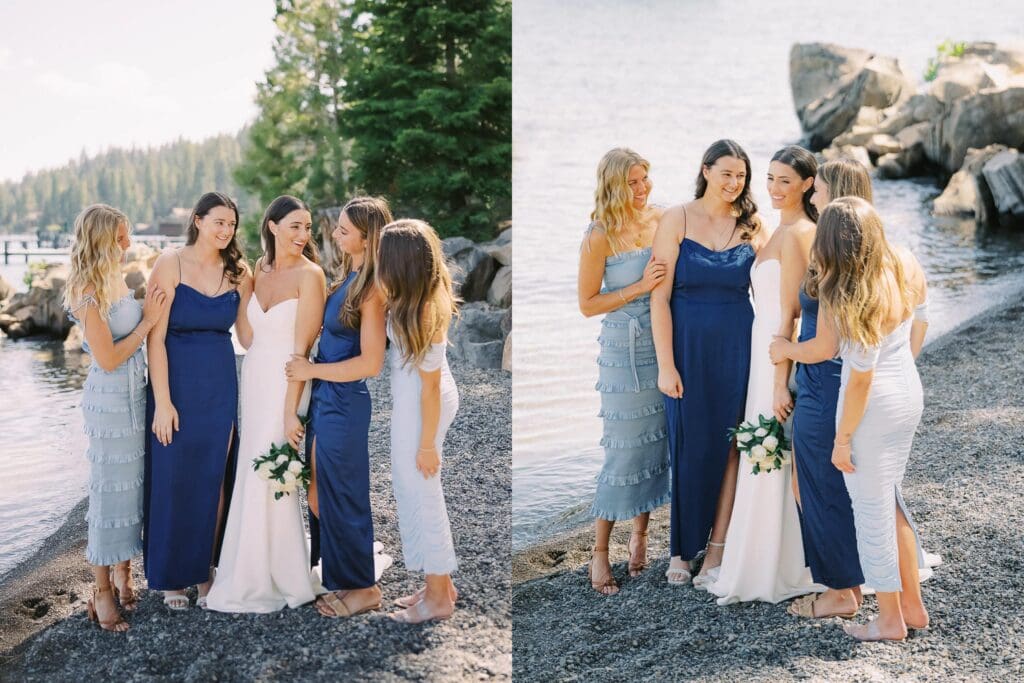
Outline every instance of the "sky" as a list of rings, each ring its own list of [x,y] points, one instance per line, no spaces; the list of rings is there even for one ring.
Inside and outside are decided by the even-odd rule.
[[[234,133],[255,117],[256,84],[273,62],[272,48],[275,35],[273,0],[177,0],[173,2],[110,0],[0,0],[0,180],[20,180],[25,174],[62,165],[82,152],[92,155],[112,147],[154,147],[181,138],[197,140],[221,133]]]

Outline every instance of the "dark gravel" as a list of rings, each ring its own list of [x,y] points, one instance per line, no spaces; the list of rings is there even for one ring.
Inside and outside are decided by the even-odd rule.
[[[942,555],[944,563],[922,589],[931,617],[931,629],[913,634],[906,643],[856,643],[842,632],[838,618],[821,621],[801,620],[787,615],[783,605],[752,603],[718,607],[707,593],[667,586],[663,575],[668,563],[663,510],[658,512],[651,539],[652,566],[638,579],[629,579],[625,568],[624,528],[611,552],[622,591],[607,599],[590,590],[584,567],[578,567],[592,538],[589,528],[517,554],[514,590],[514,678],[526,681],[711,680],[734,681],[817,680],[821,681],[956,680],[1024,681],[1024,616],[1021,612],[1024,579],[1024,295],[1013,300],[979,316],[928,347],[918,362],[925,390],[925,410],[903,488],[928,550]],[[858,622],[876,614],[875,599],[869,596]]]
[[[455,615],[449,621],[417,626],[394,623],[380,612],[346,620],[321,618],[312,606],[266,615],[230,615],[191,609],[184,613],[168,613],[158,592],[145,592],[126,635],[106,633],[87,621],[84,608],[91,578],[84,560],[84,526],[78,519],[85,509],[79,505],[66,525],[32,558],[0,580],[0,625],[5,633],[0,654],[0,681],[127,680],[305,680],[350,678],[354,680],[507,680],[511,678],[510,531],[511,380],[505,371],[452,368],[461,394],[461,408],[445,442],[444,486],[460,567],[454,579],[461,594]],[[404,570],[391,486],[389,457],[390,399],[386,372],[371,384],[375,411],[370,438],[375,534],[396,561],[381,579],[386,613],[392,600],[411,591],[422,579]],[[142,586],[141,558],[135,563],[136,583]]]

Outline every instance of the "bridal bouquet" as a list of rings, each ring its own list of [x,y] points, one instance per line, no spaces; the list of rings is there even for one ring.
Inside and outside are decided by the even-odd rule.
[[[792,452],[781,423],[773,416],[769,418],[759,415],[756,424],[750,421],[744,421],[739,427],[728,430],[730,439],[735,437],[739,451],[753,467],[752,473],[771,472],[791,463]]]
[[[311,476],[310,468],[302,459],[299,454],[286,440],[280,447],[271,442],[270,452],[266,454],[253,459],[253,468],[259,477],[267,481],[274,492],[274,497],[277,501],[284,495],[289,495],[300,486],[308,488]]]

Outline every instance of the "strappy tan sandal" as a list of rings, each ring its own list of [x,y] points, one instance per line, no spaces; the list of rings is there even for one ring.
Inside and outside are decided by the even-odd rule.
[[[856,616],[857,610],[849,613],[832,613],[819,615],[814,613],[814,606],[820,597],[820,594],[812,593],[798,598],[791,602],[787,608],[787,612],[791,615],[804,618],[823,619],[833,617],[838,617],[844,619],[850,619]]]
[[[636,577],[648,566],[647,555],[647,541],[648,533],[646,530],[642,532],[632,532],[629,540],[630,558],[628,565],[628,569],[630,577]],[[643,558],[640,562],[634,563],[633,558],[633,537],[642,539],[644,549]]]
[[[138,597],[133,585],[130,565],[119,564],[113,566],[111,572],[111,581],[114,595],[123,610],[129,612],[134,611],[138,603]],[[125,579],[122,583],[117,581],[119,574],[118,569],[123,569]]]
[[[592,551],[592,559],[588,566],[588,575],[592,588],[599,593],[606,596],[614,595],[618,592],[619,587],[611,572],[603,582],[595,582],[593,575],[593,556],[602,553],[608,555],[608,548],[599,549],[595,547]]]
[[[98,594],[106,592],[112,592],[111,586],[104,588],[94,588],[92,598],[90,598],[87,604],[87,612],[89,620],[97,624],[104,630],[115,632],[122,633],[128,630],[129,626],[118,611],[115,619],[104,621],[99,620],[95,604]]]
[[[354,611],[346,604],[344,598],[339,598],[336,593],[332,592],[321,594],[314,604],[321,615],[328,618],[351,617],[368,612],[381,609],[382,605],[380,601],[378,602]],[[328,614],[324,609],[326,607],[334,614]]]

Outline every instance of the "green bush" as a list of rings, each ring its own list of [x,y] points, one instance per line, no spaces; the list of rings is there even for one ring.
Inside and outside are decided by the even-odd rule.
[[[964,55],[967,43],[964,41],[954,42],[948,39],[937,45],[937,56],[929,59],[924,75],[925,82],[930,82],[934,81],[938,74],[939,67],[942,60],[947,57],[960,58]]]

